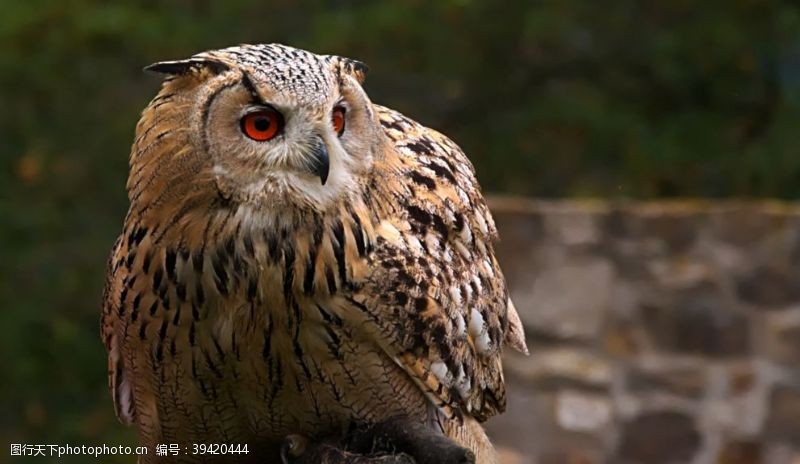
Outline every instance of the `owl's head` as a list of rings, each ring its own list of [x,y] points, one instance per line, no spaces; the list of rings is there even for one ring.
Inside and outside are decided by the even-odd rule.
[[[168,197],[180,201],[199,203],[210,199],[201,197],[200,191],[237,204],[248,204],[260,210],[305,209],[322,210],[354,189],[360,175],[369,170],[382,139],[379,125],[367,95],[361,87],[367,68],[361,62],[337,56],[320,55],[278,44],[240,46],[201,53],[185,60],[158,62],[144,69],[168,76],[159,94],[146,109],[139,124],[131,158],[131,175],[128,186],[132,200],[143,195],[154,201]]]

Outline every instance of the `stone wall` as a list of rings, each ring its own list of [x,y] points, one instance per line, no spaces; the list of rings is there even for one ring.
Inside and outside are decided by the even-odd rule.
[[[532,354],[528,357],[507,353],[505,366],[510,398],[507,413],[488,422],[487,428],[507,464],[530,463],[667,463],[768,464],[800,463],[800,206],[779,203],[697,202],[653,203],[549,202],[494,197],[491,202],[501,237],[497,251],[526,330]]]

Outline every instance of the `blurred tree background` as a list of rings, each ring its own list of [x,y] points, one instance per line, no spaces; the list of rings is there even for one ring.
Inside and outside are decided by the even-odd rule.
[[[547,197],[578,196],[651,198],[679,196],[800,198],[800,158],[796,150],[800,107],[800,9],[791,1],[744,0],[696,2],[680,0],[594,2],[574,0],[553,2],[464,0],[375,2],[346,1],[182,0],[123,2],[95,0],[0,0],[0,371],[6,380],[0,383],[0,435],[15,443],[132,444],[133,434],[116,423],[106,387],[105,354],[98,336],[99,305],[105,259],[126,212],[125,184],[128,152],[139,112],[158,89],[159,78],[142,74],[141,67],[154,61],[186,57],[198,51],[246,42],[280,42],[322,53],[335,53],[363,60],[372,68],[365,87],[374,101],[393,107],[453,137],[472,158],[485,190]]]

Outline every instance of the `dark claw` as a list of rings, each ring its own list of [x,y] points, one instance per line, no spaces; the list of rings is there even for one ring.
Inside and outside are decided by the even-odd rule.
[[[364,424],[354,427],[343,437],[334,437],[328,441],[313,443],[298,435],[288,435],[281,446],[281,456],[283,464],[475,464],[475,457],[472,451],[461,446],[440,432],[415,421],[404,418],[394,418],[375,424]]]
[[[387,454],[365,455],[349,452],[330,444],[325,443],[315,444],[305,444],[299,447],[295,447],[290,443],[293,436],[289,435],[281,448],[281,457],[284,464],[416,464],[412,458],[404,454]]]
[[[386,420],[350,434],[347,448],[357,452],[370,452],[403,453],[411,456],[416,464],[475,464],[475,454],[470,450],[461,446],[439,432],[418,422],[400,417]]]
[[[301,457],[305,452],[308,445],[308,440],[303,436],[291,434],[286,437],[281,447],[281,459],[283,464],[290,464],[290,462],[295,462],[295,459]]]

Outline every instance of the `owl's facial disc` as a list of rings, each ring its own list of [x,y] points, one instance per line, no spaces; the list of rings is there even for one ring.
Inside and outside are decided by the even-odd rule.
[[[247,112],[240,120],[240,129],[243,135],[255,142],[263,143],[268,142],[285,133],[285,121],[283,115],[271,105],[261,105]],[[330,159],[327,147],[322,137],[318,135],[311,135],[307,144],[300,144],[308,147],[300,158],[304,160],[302,164],[321,180],[322,185],[326,184],[330,168]]]
[[[238,204],[245,203],[257,205],[259,211],[275,211],[287,206],[323,210],[353,192],[359,176],[370,168],[374,154],[379,148],[383,135],[371,108],[371,103],[360,85],[364,69],[341,57],[316,55],[286,47],[265,45],[237,47],[201,54],[191,60],[210,59],[225,63],[227,67],[218,72],[201,74],[204,79],[197,103],[192,112],[192,124],[200,129],[193,134],[194,146],[207,156],[219,196]]]

